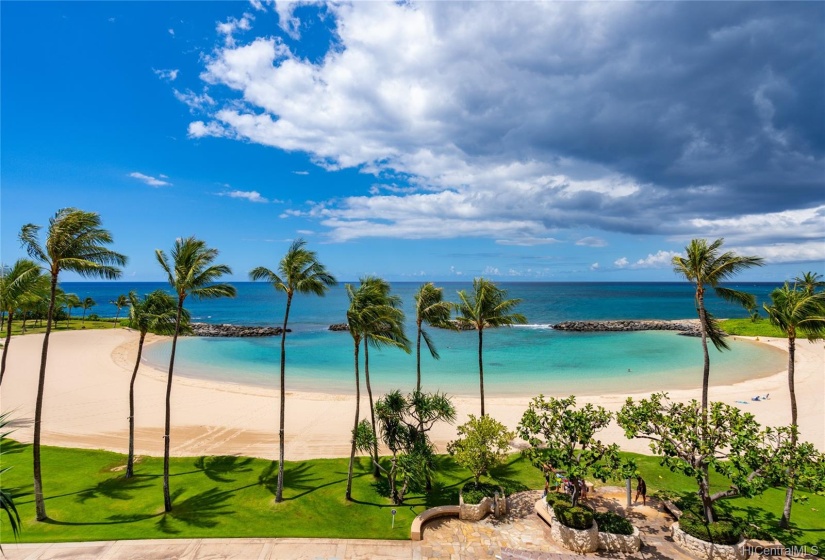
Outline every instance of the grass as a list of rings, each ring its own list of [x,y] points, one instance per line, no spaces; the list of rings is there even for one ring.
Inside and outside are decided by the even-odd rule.
[[[366,458],[360,458],[354,469],[353,502],[344,500],[348,459],[323,459],[285,463],[284,503],[274,503],[277,462],[243,457],[172,458],[170,482],[175,506],[169,515],[162,512],[162,458],[142,457],[136,468],[136,476],[129,480],[123,478],[124,455],[108,452],[43,446],[43,478],[49,522],[34,522],[30,446],[6,439],[2,441],[2,465],[14,467],[3,476],[3,488],[13,488],[22,520],[21,542],[47,542],[158,538],[237,537],[303,537],[407,539],[412,519],[426,508],[458,502],[458,489],[473,477],[447,455],[436,456],[437,474],[430,495],[412,494],[402,506],[393,506],[388,498],[386,481],[373,479]],[[783,533],[771,528],[784,544],[817,544],[825,550],[824,497],[812,496],[807,504],[794,506],[794,531]],[[661,467],[655,457],[633,455],[651,493],[658,489],[674,492],[694,492],[696,487],[692,480]],[[728,501],[734,515],[749,518],[773,528],[785,493],[777,488],[752,501],[740,498]],[[541,472],[515,453],[504,466],[494,470],[490,478],[512,490],[544,487]],[[0,518],[0,541],[9,543],[12,539],[7,520]],[[395,529],[391,527],[393,508],[397,509]]]
[[[78,330],[109,329],[114,328],[114,318],[101,318],[97,320],[91,320],[86,318],[85,322],[78,318],[73,317],[68,323],[64,320],[53,322],[52,328],[52,332],[72,330]],[[27,320],[25,332],[22,332],[22,321],[15,319],[12,323],[12,336],[17,336],[23,334],[33,334],[44,333],[46,329],[46,320],[41,321]],[[121,318],[118,322],[118,328],[124,327],[127,321]],[[6,338],[6,326],[4,323],[0,338]]]
[[[787,338],[786,333],[773,325],[767,319],[761,319],[754,321],[749,318],[744,319],[727,319],[720,322],[721,328],[730,335],[758,337]],[[798,338],[805,338],[801,336]]]

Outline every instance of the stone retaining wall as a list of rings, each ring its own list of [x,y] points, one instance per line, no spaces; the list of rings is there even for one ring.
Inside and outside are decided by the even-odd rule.
[[[281,327],[256,327],[224,324],[191,323],[192,336],[211,337],[256,337],[277,336],[282,334],[283,330]],[[286,330],[291,333],[291,328]]]
[[[674,321],[662,320],[616,320],[614,321],[569,321],[552,325],[554,330],[581,332],[624,332],[654,330],[678,331],[682,334],[692,336],[701,336],[698,320],[678,320]]]
[[[610,552],[630,553],[634,553],[639,551],[641,547],[641,542],[639,530],[634,525],[632,535],[621,535],[603,532],[598,532],[598,537],[599,549]]]
[[[681,547],[691,556],[700,560],[746,560],[748,556],[745,545],[745,541],[743,538],[737,545],[725,545],[710,543],[696,538],[686,533],[680,528],[679,523],[674,523],[671,528],[674,541]]]
[[[479,504],[466,504],[463,499],[463,493],[459,492],[459,519],[469,521],[478,521],[484,518],[488,514],[492,513],[499,517],[506,515],[507,509],[506,497],[502,488],[498,500],[493,497],[484,497]]]
[[[551,538],[569,550],[580,553],[594,552],[600,550],[611,552],[630,553],[638,552],[641,547],[640,531],[634,526],[632,535],[617,535],[598,531],[598,523],[594,520],[592,528],[585,530],[578,530],[567,527],[560,523],[556,517],[552,507],[547,507],[546,499],[542,498],[535,503],[534,508],[535,512],[550,525]]]

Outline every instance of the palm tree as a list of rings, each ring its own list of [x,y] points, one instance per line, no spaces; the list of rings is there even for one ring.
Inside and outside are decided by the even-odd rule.
[[[376,433],[375,411],[370,379],[369,360],[369,346],[379,348],[388,346],[398,348],[410,353],[409,342],[404,331],[404,314],[401,308],[401,300],[400,296],[390,294],[391,288],[389,283],[380,278],[368,276],[360,280],[362,285],[367,284],[367,291],[372,294],[370,298],[370,305],[373,309],[371,313],[366,316],[366,320],[363,326],[364,346],[365,381],[368,394],[372,431]],[[378,465],[378,441],[374,438],[372,451],[374,468],[373,473],[375,477],[380,477],[380,469]]]
[[[141,359],[142,351],[147,333],[151,331],[156,334],[169,335],[175,333],[177,307],[175,299],[170,295],[162,290],[156,290],[140,300],[135,292],[131,291],[128,296],[129,306],[129,326],[139,331],[139,342],[134,369],[130,380],[129,399],[129,439],[127,464],[125,478],[131,478],[134,473],[134,386]],[[183,326],[189,323],[189,314],[184,308],[181,315]]]
[[[18,307],[23,297],[31,293],[44,278],[38,265],[29,259],[19,259],[10,269],[4,268],[0,269],[0,309],[8,314],[8,321],[6,325],[6,336],[0,364],[0,383],[1,385],[5,371],[7,355],[12,337],[12,322],[15,311]]]
[[[416,352],[416,392],[421,392],[421,340],[423,339],[433,359],[440,359],[438,352],[428,334],[422,327],[423,323],[438,328],[451,328],[450,317],[454,305],[448,302],[443,301],[443,288],[437,288],[431,281],[422,285],[414,296],[416,304],[416,325],[417,329]]]
[[[805,291],[812,294],[818,289],[825,287],[825,282],[822,275],[818,273],[809,271],[800,276],[794,278],[795,285],[796,284],[804,287]]]
[[[126,257],[107,248],[112,241],[111,233],[101,227],[99,214],[72,208],[60,209],[50,220],[45,242],[42,246],[38,238],[41,227],[33,224],[24,225],[20,233],[20,240],[30,257],[42,263],[50,275],[50,294],[46,328],[42,348],[35,411],[33,446],[34,491],[37,521],[44,521],[47,517],[42,487],[40,441],[43,397],[49,342],[52,326],[59,273],[64,270],[74,272],[83,277],[99,277],[107,279],[117,279],[121,273],[120,267],[128,261]]]
[[[8,488],[0,488],[0,508],[4,511],[6,515],[13,534],[16,540],[19,533],[21,525],[20,517],[12,494]],[[7,413],[0,414],[0,430],[4,430],[10,421]],[[0,481],[2,481],[2,475],[12,467],[4,467],[0,469]],[[8,431],[0,433],[0,439],[6,438],[11,433]],[[2,548],[0,545],[0,554],[2,554]]]
[[[797,442],[797,431],[798,415],[795,391],[794,371],[795,361],[795,344],[797,336],[804,335],[811,342],[825,338],[825,292],[814,293],[806,284],[790,287],[786,282],[783,287],[775,289],[770,295],[772,302],[770,306],[763,304],[770,322],[784,331],[788,338],[788,381],[791,405],[791,446],[795,447]],[[793,473],[789,473],[791,482],[786,491],[786,497],[780,527],[789,528],[794,489]]]
[[[471,297],[463,290],[458,292],[459,299],[458,310],[460,314],[457,318],[458,325],[465,328],[472,328],[478,331],[478,353],[481,405],[481,416],[485,415],[483,364],[483,332],[485,328],[493,328],[527,323],[524,315],[512,312],[521,301],[520,299],[506,299],[506,291],[500,288],[493,282],[482,278],[478,278],[473,280],[473,292]]]
[[[210,299],[224,297],[235,297],[236,291],[232,285],[215,283],[222,275],[231,274],[229,266],[212,264],[218,255],[218,250],[207,247],[204,241],[191,237],[177,240],[171,252],[171,261],[162,250],[156,250],[157,260],[166,273],[170,284],[177,296],[177,309],[168,375],[166,394],[164,447],[164,473],[163,477],[164,511],[169,513],[172,509],[169,487],[170,424],[171,416],[171,391],[177,340],[181,330],[185,299],[190,295],[197,299]]]
[[[76,307],[82,307],[82,302],[76,294],[71,293],[66,295],[66,305],[68,310],[67,327],[68,330],[71,317],[72,309]]]
[[[719,352],[729,347],[724,339],[724,334],[715,318],[706,310],[704,301],[706,286],[711,286],[717,295],[727,301],[740,304],[746,309],[755,307],[754,295],[720,286],[720,284],[745,269],[763,264],[763,259],[755,256],[739,256],[732,252],[719,252],[725,239],[719,238],[709,245],[705,239],[693,239],[686,248],[686,257],[674,256],[672,260],[674,272],[695,285],[695,303],[700,322],[701,340],[704,357],[702,396],[702,410],[707,412],[710,363],[707,343],[708,337]]]
[[[114,300],[109,302],[117,307],[117,311],[115,319],[114,318],[113,328],[117,327],[120,312],[123,307],[129,305],[129,300],[126,295],[121,294]]]
[[[81,304],[82,310],[83,308],[82,324],[81,328],[85,328],[85,321],[86,311],[97,304],[92,297],[86,297]]]
[[[264,280],[272,284],[276,291],[283,291],[287,297],[281,337],[280,382],[279,460],[279,469],[276,496],[276,502],[282,502],[284,469],[285,425],[285,363],[286,359],[285,344],[290,310],[293,296],[297,293],[324,296],[330,287],[337,283],[335,279],[317,259],[316,253],[305,248],[306,242],[302,239],[295,239],[279,263],[277,274],[266,267],[257,267],[250,272],[250,280]]]

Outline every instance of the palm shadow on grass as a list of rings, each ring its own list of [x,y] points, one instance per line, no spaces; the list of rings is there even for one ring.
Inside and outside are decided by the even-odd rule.
[[[181,532],[172,522],[180,522],[191,527],[204,528],[214,528],[219,524],[219,520],[222,516],[231,515],[236,512],[227,509],[226,502],[235,491],[222,491],[216,487],[194,495],[182,501],[176,503],[177,499],[182,495],[186,488],[177,489],[171,497],[173,504],[172,511],[162,514],[156,525],[161,532],[168,534],[177,534]]]
[[[216,482],[223,483],[234,482],[236,478],[228,478],[229,474],[250,472],[252,469],[248,466],[253,462],[253,458],[244,458],[236,456],[202,456],[195,460],[194,466],[210,479]]]
[[[93,487],[77,492],[76,501],[80,503],[84,503],[89,500],[99,498],[106,498],[116,500],[130,500],[134,498],[132,493],[152,486],[145,477],[138,475],[127,479],[121,476],[110,478],[100,482]]]
[[[321,476],[311,476],[313,465],[307,461],[292,465],[285,464],[284,477],[284,490],[300,490],[298,493],[284,498],[284,501],[291,501],[326,487],[335,485],[345,481],[347,479],[334,480],[321,485],[311,484],[315,481],[321,480]],[[265,487],[273,496],[277,495],[278,461],[271,461],[262,471],[258,478],[259,484]]]
[[[20,443],[12,439],[2,438],[0,441],[0,455],[15,454],[22,453],[26,448],[31,446],[24,444]]]

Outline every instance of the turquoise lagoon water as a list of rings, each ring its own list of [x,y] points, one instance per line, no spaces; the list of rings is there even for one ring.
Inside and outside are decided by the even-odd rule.
[[[621,392],[697,387],[701,382],[702,356],[699,339],[668,332],[601,333],[571,333],[551,330],[548,325],[567,320],[608,319],[676,319],[695,317],[691,286],[685,283],[503,283],[510,296],[523,299],[520,309],[531,325],[484,331],[485,390],[489,396]],[[287,336],[288,390],[354,393],[353,351],[351,338],[347,332],[331,332],[326,328],[332,323],[344,322],[347,300],[341,285],[322,298],[296,296],[290,318],[291,333]],[[176,374],[204,379],[276,387],[280,338],[193,338],[179,340]],[[477,333],[429,329],[442,357],[437,361],[425,354],[422,358],[422,378],[426,389],[473,396],[478,394]],[[195,321],[252,325],[276,324],[282,321],[284,297],[265,284],[237,283],[238,298],[187,303]],[[720,353],[711,348],[711,383],[726,384],[778,371],[785,367],[785,353],[750,342],[731,340],[731,351]],[[411,389],[415,382],[415,356],[396,350],[372,350],[370,372],[374,390]],[[104,302],[135,288],[141,294],[167,285],[158,283],[67,283],[63,289]],[[144,352],[145,362],[161,370],[167,368],[171,344],[164,342],[148,346]],[[413,315],[413,295],[419,284],[394,282],[393,288],[402,298],[409,318]],[[707,305],[719,317],[746,317],[745,310],[711,298]],[[753,293],[759,302],[766,301],[775,283],[730,285]],[[457,289],[470,289],[469,283],[444,284],[446,298],[454,301]],[[103,304],[94,310],[103,316],[107,312]],[[410,320],[407,334],[414,336],[414,326]]]

